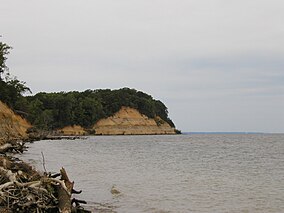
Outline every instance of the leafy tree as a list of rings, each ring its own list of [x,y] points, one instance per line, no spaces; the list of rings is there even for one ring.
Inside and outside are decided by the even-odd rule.
[[[15,109],[15,107],[19,99],[21,99],[23,94],[26,92],[30,92],[31,94],[31,90],[25,85],[26,83],[17,79],[16,77],[11,77],[10,73],[8,72],[8,68],[6,65],[7,55],[8,55],[11,48],[11,47],[6,44],[2,42],[0,42],[0,99],[11,107]]]
[[[5,63],[7,58],[6,55],[8,55],[11,48],[11,47],[6,44],[2,42],[0,42],[0,80],[2,80],[2,76],[5,71],[8,71],[8,68]]]
[[[36,118],[34,122],[34,125],[38,127],[37,128],[45,130],[52,130],[54,127],[54,122],[53,111],[51,110],[45,109],[47,110],[42,111],[41,114],[39,114]]]
[[[29,108],[28,119],[32,124],[37,125],[38,123],[37,119],[42,113],[44,109],[43,103],[38,99],[33,99],[35,100],[30,100],[29,104]]]

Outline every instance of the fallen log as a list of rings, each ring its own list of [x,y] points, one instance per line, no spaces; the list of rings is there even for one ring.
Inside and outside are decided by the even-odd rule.
[[[80,205],[81,203],[86,204],[86,202],[81,200],[72,199],[71,195],[74,184],[75,183],[70,181],[64,168],[61,169],[61,179],[52,178],[44,176],[38,180],[29,182],[19,182],[20,172],[15,173],[10,170],[0,167],[0,173],[2,178],[0,184],[0,207],[11,210],[11,212],[45,212],[53,208],[54,212],[68,213],[75,212],[90,212],[88,211],[84,211]],[[75,202],[75,206],[71,205]]]
[[[0,153],[3,154],[9,152],[22,153],[27,150],[25,149],[28,147],[26,147],[24,142],[20,142],[10,141],[10,142],[5,144],[1,146],[0,147]]]
[[[1,146],[0,147],[0,153],[5,153],[10,149],[14,146],[13,145],[9,143],[7,143]]]
[[[65,213],[71,213],[72,209],[71,198],[71,193],[73,188],[74,182],[72,182],[70,181],[64,168],[63,168],[60,170],[62,183],[58,185],[58,193],[59,203],[58,205],[60,212]]]
[[[6,152],[13,152],[20,151],[17,149],[23,149],[24,144],[16,141],[0,146],[0,150],[4,153],[0,158],[0,212],[10,213],[15,212],[23,213],[27,212],[32,213],[50,212],[59,213],[90,213],[90,211],[84,210],[80,204],[84,204],[87,202],[71,198],[73,193],[78,191],[73,189],[75,182],[71,182],[64,168],[61,169],[59,174],[52,175],[46,172],[41,174],[35,170],[29,165],[16,158],[10,156],[6,156]]]

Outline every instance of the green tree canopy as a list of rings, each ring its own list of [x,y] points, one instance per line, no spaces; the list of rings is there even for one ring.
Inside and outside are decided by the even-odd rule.
[[[48,129],[55,129],[70,125],[80,125],[86,128],[88,128],[95,124],[100,119],[114,115],[123,106],[131,107],[136,109],[141,113],[151,118],[158,116],[169,123],[174,128],[174,124],[168,117],[168,111],[166,106],[161,101],[153,99],[152,96],[137,90],[128,88],[124,88],[116,90],[105,89],[93,90],[88,90],[81,92],[74,91],[72,92],[46,93],[39,93],[33,96],[26,97],[29,106],[21,105],[26,109],[30,109],[28,118],[31,123],[39,127],[44,127]],[[48,125],[46,121],[53,121],[53,123]]]

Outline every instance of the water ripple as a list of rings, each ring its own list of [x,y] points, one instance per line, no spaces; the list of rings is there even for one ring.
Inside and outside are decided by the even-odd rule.
[[[284,135],[278,134],[256,134],[254,135],[188,135],[166,136],[124,136],[90,137],[86,140],[64,141],[41,141],[31,144],[28,152],[22,155],[23,159],[29,161],[38,168],[42,169],[41,150],[45,156],[46,166],[49,171],[58,171],[62,165],[66,168],[70,176],[75,182],[75,187],[83,190],[83,194],[79,197],[90,202],[89,207],[100,212],[151,212],[155,213],[178,212],[259,212],[284,212]],[[123,196],[113,196],[110,191],[114,184]]]

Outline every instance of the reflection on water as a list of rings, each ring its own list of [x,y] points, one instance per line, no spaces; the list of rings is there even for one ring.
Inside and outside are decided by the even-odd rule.
[[[65,167],[71,179],[75,180],[75,188],[84,190],[78,198],[88,200],[90,208],[100,208],[102,212],[153,212],[157,213],[170,212],[284,212],[284,135],[278,134],[255,134],[251,135],[187,135],[165,136],[106,136],[90,137],[85,140],[77,140],[41,141],[30,144],[30,148],[21,158],[30,162],[43,171],[41,150],[44,154],[47,171],[59,171],[61,166]],[[111,192],[113,185],[121,193],[115,194]]]

